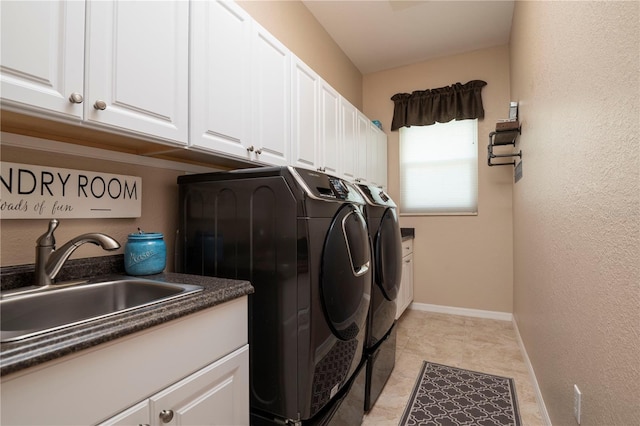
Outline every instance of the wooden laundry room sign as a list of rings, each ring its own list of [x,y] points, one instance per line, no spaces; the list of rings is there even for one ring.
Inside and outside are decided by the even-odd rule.
[[[0,162],[0,219],[92,218],[135,218],[141,216],[142,177],[111,174],[89,171],[5,162]]]

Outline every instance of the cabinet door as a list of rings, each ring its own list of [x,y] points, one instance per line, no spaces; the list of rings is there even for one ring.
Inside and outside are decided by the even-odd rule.
[[[160,418],[159,424],[180,425],[249,425],[249,371],[248,344],[241,348],[168,388],[162,392],[150,398],[152,420],[156,421]]]
[[[250,102],[250,52],[251,20],[248,14],[233,2],[217,1],[197,1],[191,3],[191,64],[190,68],[191,84],[191,119],[190,144],[209,150],[227,153],[247,159],[251,159]]]
[[[1,29],[0,90],[3,106],[14,106],[41,112],[52,113],[60,117],[83,118],[83,109],[80,97],[71,103],[69,95],[76,94],[83,97],[85,5],[83,1],[4,1],[1,7]]]
[[[168,141],[186,144],[188,139],[188,84],[189,2],[177,1],[110,1],[94,0],[87,3],[87,90],[85,98],[85,119],[95,123],[157,137]]]
[[[340,95],[327,83],[321,80],[320,89],[320,118],[319,165],[324,172],[337,176],[339,175],[340,132]]]
[[[319,161],[319,153],[318,146],[319,142],[318,119],[319,92],[320,78],[315,72],[295,56],[292,59],[292,105],[291,109],[292,123],[292,165],[320,171],[322,166]]]
[[[377,186],[381,188],[386,188],[387,184],[387,135],[375,125],[370,123],[367,145],[367,179],[369,184]]]
[[[98,426],[128,425],[138,425],[151,424],[150,419],[150,406],[148,400],[144,400],[138,404],[99,424]]]
[[[379,130],[378,136],[378,140],[377,145],[378,153],[377,160],[378,164],[377,168],[378,178],[378,182],[380,187],[386,190],[387,188],[387,136],[385,132]]]
[[[288,165],[290,156],[290,106],[290,53],[286,47],[257,23],[252,22],[252,67],[253,72],[252,101],[253,144],[255,148],[256,159],[269,165]]]
[[[378,165],[378,133],[381,132],[374,124],[370,122],[367,140],[367,161],[366,171],[367,169],[366,177],[369,184],[376,186],[380,186]]]
[[[397,300],[397,309],[396,318],[397,320],[411,303],[413,299],[413,254],[410,254],[403,257],[402,262],[402,275],[400,287]]]
[[[406,259],[406,265],[408,272],[408,280],[406,300],[406,308],[410,305],[414,299],[414,274],[413,253]]]
[[[358,110],[356,119],[357,121],[356,154],[356,182],[367,183],[367,165],[368,153],[367,155],[370,126],[369,119],[362,113]]]
[[[357,153],[356,149],[357,145],[357,109],[345,99],[341,97],[340,100],[341,130],[340,156],[341,157],[340,172],[341,177],[350,181],[355,181],[356,177]]]

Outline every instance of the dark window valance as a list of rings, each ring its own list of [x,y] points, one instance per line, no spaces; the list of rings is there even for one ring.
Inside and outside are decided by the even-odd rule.
[[[418,126],[431,125],[436,122],[445,123],[454,119],[458,120],[484,118],[484,112],[481,95],[481,90],[487,83],[480,80],[474,80],[464,84],[458,83],[445,87],[412,92],[412,94],[404,93],[395,94],[391,99],[395,104],[391,130],[396,130],[404,126]]]

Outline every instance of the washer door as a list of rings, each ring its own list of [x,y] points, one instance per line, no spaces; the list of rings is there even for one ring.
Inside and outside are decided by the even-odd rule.
[[[320,289],[322,297],[322,303],[328,322],[333,333],[342,340],[350,340],[356,337],[366,326],[366,318],[369,306],[372,277],[371,264],[371,255],[365,218],[357,207],[347,203],[338,212],[334,218],[326,236],[322,257]]]
[[[401,235],[396,210],[392,208],[387,208],[383,215],[375,237],[375,248],[376,270],[375,281],[382,291],[386,299],[393,301],[397,297],[401,280],[402,268],[402,250]]]

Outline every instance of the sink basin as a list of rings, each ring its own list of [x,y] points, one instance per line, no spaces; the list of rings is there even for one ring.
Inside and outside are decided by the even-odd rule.
[[[103,282],[87,283],[39,289],[29,292],[3,295],[0,301],[0,342],[6,342],[23,339],[71,326],[180,297],[202,290],[201,286],[169,283],[141,278],[127,277]]]

